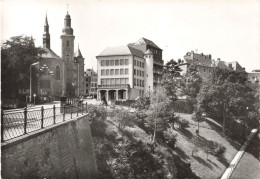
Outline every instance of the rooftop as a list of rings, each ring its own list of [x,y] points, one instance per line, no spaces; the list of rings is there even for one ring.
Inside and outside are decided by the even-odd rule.
[[[128,55],[133,55],[143,58],[143,52],[139,50],[129,46],[119,46],[115,47],[108,47],[97,56],[97,57],[104,56],[111,56]]]
[[[47,52],[42,54],[42,58],[50,58],[57,59],[61,59],[57,54],[50,49],[49,48],[45,48],[43,49]]]
[[[161,48],[157,46],[154,42],[145,38],[142,38],[140,39],[136,42],[132,44],[132,43],[128,45],[149,45],[156,48],[161,49]]]

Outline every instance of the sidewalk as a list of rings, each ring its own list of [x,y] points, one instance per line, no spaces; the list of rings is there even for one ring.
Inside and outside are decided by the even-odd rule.
[[[231,162],[229,166],[224,173],[221,178],[222,179],[229,179],[230,177],[237,165],[243,155],[245,151],[245,150],[251,141],[254,137],[258,130],[259,129],[253,129],[248,137],[247,140],[238,152]]]

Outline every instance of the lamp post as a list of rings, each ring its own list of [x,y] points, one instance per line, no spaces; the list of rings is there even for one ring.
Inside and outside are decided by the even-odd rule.
[[[31,101],[32,97],[32,83],[31,70],[32,66],[39,64],[39,62],[37,62],[30,65],[30,67],[29,72],[30,70],[30,92],[29,101],[31,104],[32,99]]]
[[[43,74],[44,75],[45,75],[49,77],[49,76],[53,77],[54,75],[53,71],[50,71],[50,70],[46,64],[44,64],[40,69],[40,70]],[[51,91],[51,99],[53,96],[53,79],[52,78],[50,79],[51,83],[50,85]]]

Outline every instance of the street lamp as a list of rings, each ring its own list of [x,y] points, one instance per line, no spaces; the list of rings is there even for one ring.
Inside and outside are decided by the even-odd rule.
[[[197,120],[198,124],[198,128],[196,132],[197,132],[198,136],[199,134],[199,126],[200,128],[199,124],[200,120],[205,118],[206,114],[204,111],[201,115],[202,116],[199,116]]]
[[[54,75],[53,71],[50,71],[50,70],[46,64],[44,64],[40,69],[40,70],[43,74],[44,75],[53,77]],[[50,87],[51,89],[51,99],[53,96],[53,79],[52,78],[50,79],[51,83]]]
[[[32,94],[32,83],[31,70],[32,66],[39,64],[39,62],[35,62],[37,63],[34,63],[30,65],[30,70],[29,68],[30,72],[30,95],[29,100],[31,104]]]

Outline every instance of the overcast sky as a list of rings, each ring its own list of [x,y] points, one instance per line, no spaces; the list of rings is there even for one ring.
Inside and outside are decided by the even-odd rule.
[[[56,54],[61,55],[61,42],[60,37],[64,23],[64,18],[66,14],[68,3],[75,37],[75,49],[76,51],[78,43],[85,61],[86,68],[92,68],[96,69],[96,56],[109,46],[121,46],[139,40],[142,36],[155,42],[163,51],[163,57],[164,61],[181,58],[189,51],[193,50],[199,53],[211,54],[214,59],[220,58],[225,61],[238,61],[248,72],[260,67],[260,1],[256,0],[236,0],[232,1],[222,0],[215,1],[209,0],[198,0],[194,1],[188,0],[131,0],[127,1],[103,0],[16,0],[1,0],[1,40],[5,40],[11,37],[23,34],[31,36],[36,39],[36,46],[42,46],[42,37],[46,11],[47,12],[51,38],[51,48]]]

